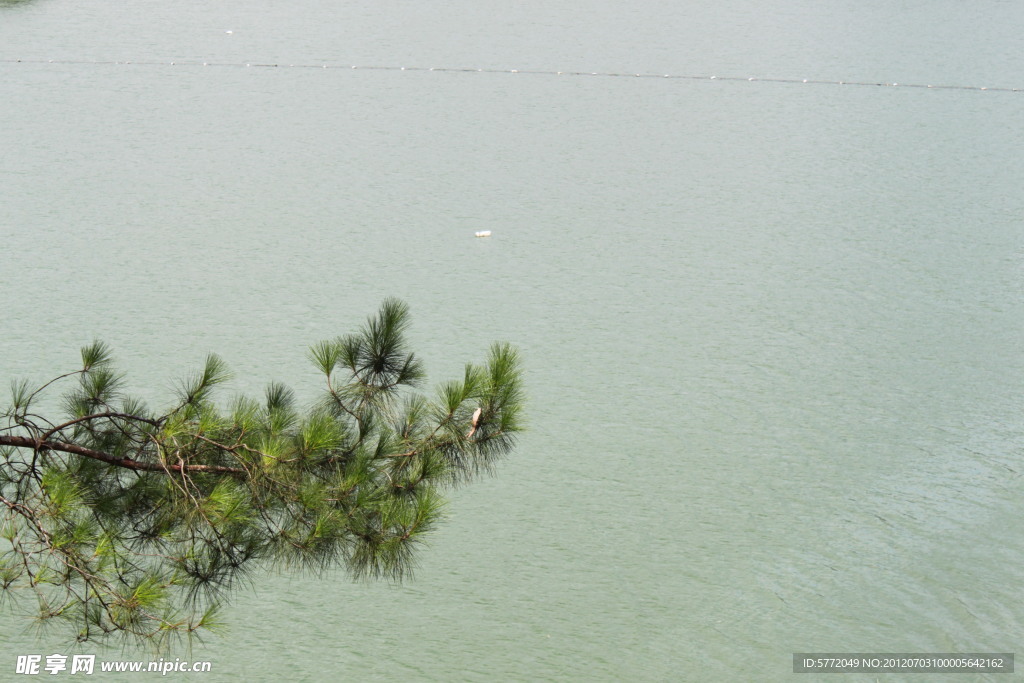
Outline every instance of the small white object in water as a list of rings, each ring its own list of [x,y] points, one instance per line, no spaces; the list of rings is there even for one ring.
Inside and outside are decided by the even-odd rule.
[[[490,230],[486,230],[484,231],[479,231],[475,232],[475,237],[481,238],[484,237],[488,237],[492,234]]]

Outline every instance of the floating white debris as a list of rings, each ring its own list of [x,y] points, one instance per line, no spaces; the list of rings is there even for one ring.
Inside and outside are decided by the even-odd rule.
[[[479,231],[475,232],[475,237],[482,238],[491,236],[492,232],[490,230],[487,230],[483,231]]]

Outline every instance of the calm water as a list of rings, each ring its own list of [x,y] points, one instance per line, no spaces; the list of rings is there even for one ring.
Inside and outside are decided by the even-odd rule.
[[[764,680],[790,678],[792,652],[1018,651],[1024,620],[1019,588],[1024,577],[1024,350],[1024,167],[1021,93],[511,74],[96,64],[92,61],[196,61],[643,72],[1024,87],[1024,8],[1017,2],[753,2],[550,3],[196,2],[115,4],[90,0],[0,0],[0,321],[0,384],[74,366],[78,346],[98,336],[114,345],[135,389],[157,402],[171,382],[215,350],[231,363],[246,393],[281,378],[312,397],[316,376],[303,357],[308,344],[350,330],[390,294],[407,299],[432,379],[446,380],[498,338],[521,346],[528,366],[530,432],[497,476],[455,493],[449,522],[432,538],[415,581],[403,586],[354,584],[345,577],[272,577],[237,597],[227,616],[231,628],[190,655],[215,664],[210,680]],[[58,635],[38,640],[16,621],[0,626],[0,678],[12,677],[16,653],[72,651]]]

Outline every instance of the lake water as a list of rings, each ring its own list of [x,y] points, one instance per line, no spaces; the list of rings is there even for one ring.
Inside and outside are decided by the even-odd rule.
[[[1024,135],[1024,92],[801,83],[802,79],[1004,88],[1024,87],[1024,7],[1018,2],[754,2],[544,3],[216,2],[0,0],[0,378],[43,379],[76,363],[78,347],[98,336],[114,346],[131,386],[154,401],[213,350],[229,361],[243,393],[283,379],[311,398],[317,377],[303,355],[308,344],[352,330],[388,295],[406,299],[414,316],[413,338],[434,381],[446,380],[498,339],[516,343],[526,357],[529,431],[496,476],[453,493],[449,519],[425,548],[415,580],[401,586],[354,583],[341,572],[325,577],[272,576],[239,594],[226,615],[230,629],[194,649],[190,658],[214,662],[208,680],[777,680],[790,678],[793,652],[1014,652],[1024,629],[1024,479]],[[13,675],[15,654],[73,651],[58,632],[39,639],[8,619],[0,629],[0,680]],[[421,70],[429,67],[704,76],[701,80]]]

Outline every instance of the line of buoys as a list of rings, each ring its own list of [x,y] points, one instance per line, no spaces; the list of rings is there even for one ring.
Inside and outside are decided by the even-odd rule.
[[[782,78],[773,78],[750,76],[692,75],[659,73],[562,71],[447,67],[422,67],[375,65],[345,65],[322,63],[252,63],[181,61],[132,61],[12,59],[0,59],[0,64],[104,65],[222,67],[285,68],[303,68],[396,71],[419,71],[463,73],[511,74],[557,76],[622,77],[671,79],[701,81],[736,81],[791,84],[863,86],[1003,92],[1024,92],[1024,88],[928,84],[892,82]]]

